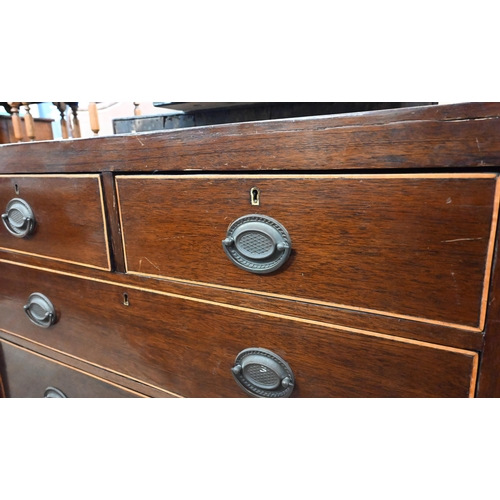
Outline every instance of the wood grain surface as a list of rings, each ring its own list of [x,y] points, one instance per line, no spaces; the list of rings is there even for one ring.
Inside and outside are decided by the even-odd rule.
[[[108,270],[110,269],[110,261],[100,179],[98,175],[40,176],[16,176],[0,175],[0,208],[3,214],[9,201],[14,198],[21,198],[29,204],[35,214],[36,222],[35,233],[25,238],[17,238],[10,234],[4,226],[0,223],[0,248],[8,250]]]
[[[92,364],[87,363],[75,357],[47,347],[41,344],[4,330],[0,329],[0,338],[3,340],[49,359],[56,361],[64,365],[69,366],[94,377],[120,387],[131,390],[133,392],[152,398],[178,398],[179,396],[164,390],[157,389],[151,386],[97,366]]]
[[[440,324],[428,323],[323,305],[267,296],[263,296],[252,293],[216,288],[173,280],[136,275],[111,273],[97,270],[83,268],[74,265],[0,251],[0,262],[61,275],[71,276],[78,279],[85,279],[121,287],[128,290],[153,291],[170,296],[195,300],[210,304],[239,308],[255,312],[261,311],[282,317],[327,324],[328,326],[358,333],[373,332],[467,350],[480,351],[483,345],[484,333]]]
[[[483,329],[485,287],[489,277],[498,202],[495,198],[496,180],[495,175],[337,176],[275,176],[271,177],[237,176],[118,176],[117,181],[128,272],[158,276],[327,304],[350,309],[478,329]],[[228,259],[222,247],[228,226],[239,217],[254,213],[266,215],[275,219],[287,229],[292,241],[292,255],[282,269],[267,275],[257,275],[238,268]],[[250,189],[255,186],[261,190],[261,203],[258,208],[250,205]]]
[[[44,373],[48,362],[79,374],[74,386],[86,397],[96,381],[154,397],[244,397],[229,371],[238,352],[248,347],[270,348],[290,363],[298,381],[292,397],[463,397],[475,395],[483,397],[500,397],[500,347],[498,327],[500,282],[498,260],[494,255],[499,193],[495,186],[500,160],[500,103],[468,103],[307,118],[245,123],[86,139],[0,145],[0,210],[13,198],[32,192],[42,202],[41,224],[31,239],[17,240],[0,223],[0,346],[17,353],[15,369],[6,371],[4,349],[0,353],[0,366],[8,396],[12,396],[11,373],[15,372],[23,392],[36,384],[30,373]],[[272,275],[259,277],[237,269],[226,257],[220,245],[230,221],[249,213],[262,213],[281,221],[290,232],[294,250],[288,265]],[[46,331],[30,323],[21,308],[34,290],[48,295],[57,307],[58,323]],[[269,179],[277,173],[311,177],[310,173],[343,175],[340,191],[334,180],[318,188],[312,178],[299,189],[293,179]],[[119,183],[125,228],[125,249],[113,175],[122,174]],[[261,191],[261,206],[251,207],[248,195],[256,180]],[[72,174],[47,189],[44,174]],[[196,179],[191,173],[230,174],[233,179]],[[92,174],[85,186],[76,183],[84,173]],[[349,178],[348,174],[363,174],[363,184]],[[402,182],[406,171],[414,180]],[[204,245],[211,238],[215,247]]]
[[[11,173],[82,172],[112,171],[118,172],[193,171],[331,170],[432,168],[440,169],[496,166],[500,164],[500,144],[497,139],[500,126],[500,103],[470,103],[457,105],[433,106],[298,119],[291,119],[212,126],[139,134],[27,144],[12,144],[0,146],[0,170]]]
[[[144,397],[143,395],[97,378],[72,367],[50,359],[0,339],[0,371],[5,381],[6,398],[43,398],[46,388],[53,387],[61,391],[67,398],[125,398]]]
[[[122,287],[10,265],[1,264],[4,285],[0,293],[0,328],[89,362],[184,396],[197,397],[235,397],[244,395],[233,380],[230,369],[237,354],[247,347],[261,347],[275,351],[291,365],[297,380],[294,397],[467,397],[474,392],[478,356],[474,352],[380,335],[369,336],[290,319],[136,290],[127,291],[129,305],[125,307]],[[28,295],[35,291],[46,294],[56,307],[58,322],[48,330],[33,325],[25,316],[23,306]]]

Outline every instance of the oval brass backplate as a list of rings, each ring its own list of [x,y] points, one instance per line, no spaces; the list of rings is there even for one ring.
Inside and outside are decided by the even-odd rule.
[[[255,397],[264,398],[288,398],[293,391],[295,383],[294,375],[289,365],[279,355],[269,350],[261,348],[249,348],[240,352],[236,358],[233,366],[231,370],[236,383],[248,394]]]
[[[227,231],[226,238],[222,241],[223,249],[231,261],[239,268],[257,274],[267,274],[275,271],[285,264],[291,253],[292,243],[287,230],[277,221],[268,216],[256,214],[250,214],[233,221]]]

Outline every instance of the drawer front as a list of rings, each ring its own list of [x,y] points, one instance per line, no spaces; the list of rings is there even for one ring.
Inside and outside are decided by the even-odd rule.
[[[18,266],[0,263],[0,271],[3,277],[0,295],[0,329],[156,387],[185,397],[237,397],[245,395],[235,382],[231,371],[237,355],[245,349],[258,347],[275,352],[289,364],[295,375],[294,397],[466,397],[473,394],[477,367],[477,353],[361,331],[347,332],[329,325],[197,299],[113,284],[109,282],[85,279]],[[32,292],[40,292],[49,297],[56,310],[57,322],[49,328],[38,327],[29,320],[22,307]]]
[[[272,176],[195,176],[117,177],[128,273],[151,275],[322,303],[358,310],[480,330],[483,326],[498,208],[495,175],[459,175]],[[268,274],[260,274],[239,268],[225,253],[222,242],[231,233],[230,224],[249,214],[259,214],[273,219],[286,229],[291,241],[292,252],[282,266]],[[254,187],[258,189],[258,205],[252,205],[251,192]],[[246,246],[250,252],[265,252],[266,248]]]
[[[124,398],[143,397],[137,393],[102,380],[59,362],[50,359],[0,339],[0,373],[4,383],[5,396],[12,398],[35,398],[52,397],[83,398]]]
[[[2,214],[9,215],[0,226],[0,249],[12,251],[106,270],[110,270],[110,262],[100,176],[96,175],[71,175],[61,176],[41,175],[39,176],[0,176],[0,208]],[[9,228],[24,235],[24,226],[16,228],[16,223],[30,210],[36,222],[24,237],[14,236]],[[21,199],[24,208],[19,208],[16,201]]]

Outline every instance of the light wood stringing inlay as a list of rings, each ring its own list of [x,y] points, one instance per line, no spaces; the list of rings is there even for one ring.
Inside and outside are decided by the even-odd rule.
[[[132,381],[134,381],[158,390],[177,398],[182,398],[182,397],[172,392],[144,381],[140,380],[128,375],[123,374],[117,371],[111,369],[59,350],[13,332],[1,328],[0,330],[8,334],[45,348],[57,353],[62,354],[76,360],[110,372]],[[11,343],[4,339],[0,339],[0,342],[5,342],[20,348],[26,351],[37,355],[43,358],[54,362],[63,366],[68,367],[97,379],[115,386],[121,388],[128,390],[130,392],[141,395],[142,397],[147,398],[148,396],[143,395],[132,390],[116,384],[92,374],[83,371],[47,357],[43,355],[40,355],[34,352]]]
[[[105,210],[101,175],[97,174],[35,174],[31,175],[25,174],[17,175],[8,174],[4,175],[0,175],[0,178],[89,178],[96,179],[98,183],[100,202],[103,224],[104,237],[106,252],[108,267],[103,267],[84,263],[77,261],[68,260],[41,254],[33,253],[5,247],[0,247],[0,250],[4,250],[10,252],[37,257],[46,258],[55,261],[78,265],[89,268],[107,271],[111,271],[110,241],[109,241]]]
[[[473,332],[483,332],[485,323],[489,285],[491,276],[500,201],[499,177],[495,174],[474,174],[470,173],[452,174],[355,174],[348,175],[328,174],[291,174],[263,175],[259,173],[254,175],[250,174],[220,174],[152,175],[116,176],[115,181],[126,272],[137,276],[166,279],[176,282],[207,286],[219,289],[242,292],[291,300],[299,300],[307,303],[316,304],[396,318],[455,328]],[[259,291],[252,289],[239,288],[205,282],[195,281],[157,274],[141,273],[129,270],[123,221],[118,182],[123,179],[156,179],[160,180],[169,179],[239,179],[245,179],[349,179],[382,179],[387,178],[400,179],[413,179],[417,178],[428,179],[496,179],[495,196],[487,258],[481,302],[479,326],[473,327],[456,323],[439,321],[417,316],[406,315],[337,303],[323,301]]]
[[[0,339],[0,342],[4,343],[23,351],[36,356],[45,360],[46,361],[56,364],[80,373],[84,375],[100,381],[107,384],[118,388],[124,391],[138,396],[142,398],[148,398],[148,396],[125,387],[87,372],[85,372],[75,367],[66,364],[54,359],[45,356],[15,344],[3,339]],[[9,334],[14,335],[14,334],[4,330],[1,330]],[[25,338],[18,335],[15,335],[20,338]]]

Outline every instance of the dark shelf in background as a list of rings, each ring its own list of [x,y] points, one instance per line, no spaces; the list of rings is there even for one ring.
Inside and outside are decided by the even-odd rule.
[[[210,111],[217,109],[217,110],[232,108],[247,108],[256,106],[280,104],[281,103],[242,102],[155,102],[152,104],[156,107],[165,108],[180,111],[187,113],[189,112]]]

